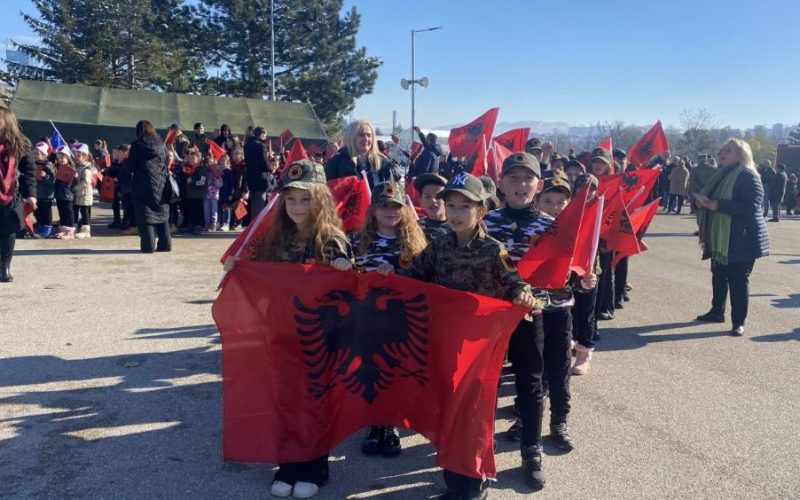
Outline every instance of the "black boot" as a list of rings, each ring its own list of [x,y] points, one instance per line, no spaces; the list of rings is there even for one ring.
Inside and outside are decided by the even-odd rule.
[[[484,500],[488,498],[488,490],[489,482],[469,477],[471,478],[464,478],[461,490],[461,500]]]
[[[10,261],[3,261],[0,265],[0,282],[5,283],[13,282],[13,277],[10,272]]]
[[[454,472],[449,471],[445,469],[443,472],[444,480],[447,487],[446,492],[437,500],[462,500],[462,487],[465,477]]]
[[[712,310],[702,315],[697,316],[696,319],[698,321],[720,323],[725,323],[725,318],[723,313],[717,313]]]
[[[526,482],[529,486],[535,490],[539,490],[543,488],[546,482],[545,476],[542,470],[542,445],[533,445],[531,446],[523,446],[521,450],[522,468]]]

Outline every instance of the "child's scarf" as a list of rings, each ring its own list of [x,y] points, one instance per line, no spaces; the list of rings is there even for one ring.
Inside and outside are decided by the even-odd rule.
[[[14,198],[16,186],[16,159],[14,155],[8,148],[8,144],[0,144],[0,206],[6,206],[10,205]]]

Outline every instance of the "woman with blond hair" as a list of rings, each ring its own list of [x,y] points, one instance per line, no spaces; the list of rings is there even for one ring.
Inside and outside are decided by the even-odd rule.
[[[744,325],[748,310],[749,278],[756,259],[769,254],[769,239],[762,211],[764,191],[759,175],[755,168],[750,147],[746,142],[740,139],[732,138],[725,143],[719,154],[719,167],[711,180],[696,197],[696,203],[699,209],[699,235],[704,259],[711,259],[712,283],[713,293],[711,311],[696,318],[700,321],[723,322],[727,295],[730,291],[732,328],[731,335],[744,336]]]
[[[23,204],[29,205],[30,210],[35,210],[37,205],[36,190],[36,168],[29,141],[23,134],[16,116],[9,108],[0,106],[0,282],[10,282],[14,280],[9,270],[15,244],[16,232],[21,228],[24,219]]]
[[[346,128],[343,138],[343,146],[328,161],[325,166],[325,173],[328,180],[350,176],[356,176],[361,177],[361,171],[366,173],[370,189],[379,184],[386,182],[398,182],[401,177],[399,170],[386,156],[379,152],[375,135],[374,128],[370,122],[365,120],[358,120],[353,122]]]

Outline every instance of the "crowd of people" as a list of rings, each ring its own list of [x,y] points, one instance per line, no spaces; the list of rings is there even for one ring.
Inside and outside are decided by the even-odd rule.
[[[515,266],[536,238],[547,230],[580,188],[596,191],[601,178],[631,169],[625,150],[597,148],[587,152],[561,154],[549,143],[533,138],[503,161],[498,179],[472,176],[470,160],[442,156],[436,135],[419,133],[423,147],[405,172],[375,136],[375,128],[362,119],[347,126],[339,148],[286,164],[283,152],[270,146],[265,128],[255,127],[242,143],[224,124],[214,142],[206,140],[203,125],[198,123],[189,137],[173,124],[166,145],[147,121],[137,123],[135,143],[107,149],[102,141],[95,142],[93,155],[85,143],[55,148],[44,139],[30,148],[9,110],[0,110],[0,153],[4,180],[16,175],[21,181],[0,191],[0,243],[3,281],[10,281],[10,260],[15,232],[22,227],[22,204],[34,207],[38,237],[89,238],[95,192],[105,176],[113,180],[111,228],[140,234],[142,252],[171,250],[171,232],[227,231],[249,222],[272,202],[267,229],[252,255],[256,261],[328,264],[340,271],[395,273],[457,289],[509,300],[531,310],[512,333],[507,355],[515,378],[517,418],[505,435],[520,444],[520,469],[531,489],[542,489],[546,481],[543,466],[543,422],[546,397],[550,401],[549,432],[556,447],[569,452],[575,445],[568,426],[572,402],[570,377],[589,373],[600,321],[610,321],[631,299],[627,256],[613,266],[614,252],[600,242],[593,270],[581,276],[572,272],[559,289],[535,290],[519,276]],[[686,199],[698,214],[700,243],[712,264],[713,298],[711,311],[697,320],[724,321],[726,294],[730,288],[734,335],[742,334],[747,308],[747,281],[755,260],[768,253],[761,178],[777,200],[787,199],[785,186],[777,198],[771,188],[781,183],[756,172],[748,145],[732,138],[721,150],[718,167],[714,158],[700,156],[698,166],[675,156],[663,168],[658,186],[648,195],[671,212],[680,213]],[[280,464],[270,490],[275,497],[312,498],[328,480],[328,455],[304,462]],[[363,228],[345,235],[326,181],[364,175],[373,193]],[[472,500],[488,496],[488,481],[444,470],[445,500]],[[395,457],[403,452],[397,427],[375,426],[368,429],[362,445],[363,454]],[[404,182],[414,185],[422,218],[406,200]],[[50,214],[54,199],[60,217],[55,231]],[[224,269],[234,269],[238,258],[230,255]],[[772,175],[787,180],[780,164]],[[211,142],[224,150],[216,157]],[[649,167],[665,162],[656,157]]]

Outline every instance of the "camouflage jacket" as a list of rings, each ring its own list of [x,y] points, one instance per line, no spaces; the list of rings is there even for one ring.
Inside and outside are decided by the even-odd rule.
[[[527,251],[531,242],[531,239],[544,232],[552,223],[554,219],[548,215],[532,208],[524,209],[515,209],[507,207],[486,213],[484,220],[490,236],[499,241],[506,247],[514,263],[518,262]]]
[[[355,232],[350,235],[350,240],[355,256],[355,265],[357,270],[365,272],[375,271],[379,265],[386,263],[390,264],[394,267],[396,271],[400,271],[403,266],[400,265],[400,252],[401,250],[398,237],[390,238],[378,234],[367,249],[362,252],[359,233]]]
[[[700,164],[691,170],[688,181],[687,192],[690,194],[695,194],[701,192],[715,174],[716,170],[714,167],[706,164]]]
[[[442,235],[449,233],[450,229],[446,221],[434,221],[427,218],[420,218],[418,222],[426,237],[426,241],[430,242]]]
[[[354,261],[352,249],[346,238],[334,237],[327,241],[322,251],[323,261],[319,262],[315,260],[316,250],[312,241],[300,238],[296,238],[289,243],[281,252],[277,261],[285,263],[296,263],[309,264],[313,263],[330,264],[339,257],[344,258],[352,262]],[[251,255],[253,260],[264,260],[259,254],[261,252],[255,252]]]
[[[450,232],[433,240],[414,262],[410,273],[411,277],[455,289],[511,301],[522,291],[530,291],[530,287],[521,279],[511,259],[502,244],[487,234],[483,228],[479,228],[474,237],[462,245],[458,243],[455,233]]]

